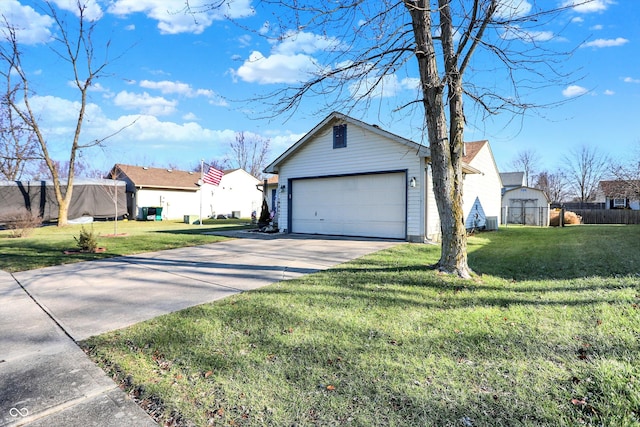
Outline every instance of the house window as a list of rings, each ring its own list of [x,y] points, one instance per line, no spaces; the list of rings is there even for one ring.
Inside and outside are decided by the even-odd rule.
[[[347,145],[347,125],[342,123],[341,125],[337,125],[333,127],[333,149],[340,148],[345,148]]]
[[[625,208],[626,206],[626,199],[624,198],[614,198],[613,201],[613,208]]]

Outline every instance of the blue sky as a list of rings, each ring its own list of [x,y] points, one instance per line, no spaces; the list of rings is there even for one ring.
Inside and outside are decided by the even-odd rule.
[[[230,0],[224,10],[202,12],[192,16],[182,12],[184,1],[160,0],[87,0],[87,14],[97,22],[95,45],[101,59],[105,42],[111,40],[108,75],[92,87],[84,139],[100,138],[131,124],[108,141],[104,149],[89,149],[82,158],[96,168],[106,170],[115,163],[190,168],[203,159],[223,158],[229,155],[229,144],[239,131],[271,139],[271,159],[279,155],[325,117],[307,101],[292,116],[258,119],[260,105],[237,102],[297,81],[304,72],[321,63],[337,41],[331,35],[296,29],[278,29],[274,23],[281,10],[248,0]],[[569,84],[542,89],[529,95],[536,102],[569,101],[558,106],[530,112],[525,116],[514,118],[507,113],[486,120],[469,106],[465,140],[489,139],[500,170],[508,171],[517,152],[533,148],[541,158],[541,167],[554,170],[570,149],[582,145],[594,146],[615,158],[625,158],[640,142],[640,2],[633,0],[597,0],[564,12],[536,33],[536,41],[562,51],[577,47],[573,55],[563,59],[563,67],[577,71]],[[0,0],[0,12],[18,29],[26,68],[37,96],[33,100],[56,156],[63,161],[68,156],[65,143],[71,139],[77,93],[68,83],[71,77],[67,64],[51,52],[57,29],[43,11],[42,1],[20,0]],[[351,115],[408,138],[421,141],[422,112],[395,114],[389,112],[401,100],[415,95],[416,72],[410,67],[391,77],[377,107],[362,114],[358,109]],[[51,0],[62,16],[76,0]],[[564,6],[572,0],[544,0],[545,6]],[[206,0],[190,0],[191,6],[197,10]],[[532,0],[508,0],[526,8]]]

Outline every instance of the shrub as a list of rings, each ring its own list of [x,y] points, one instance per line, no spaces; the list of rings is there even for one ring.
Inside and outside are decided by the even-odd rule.
[[[27,237],[32,233],[34,229],[40,227],[43,221],[41,217],[24,208],[20,208],[5,214],[3,218],[6,223],[6,228],[11,230],[10,237],[16,238]]]
[[[564,224],[574,225],[577,224],[581,224],[582,218],[574,212],[568,211],[564,211]],[[550,213],[550,226],[559,226],[560,210],[552,210]]]
[[[95,252],[98,246],[97,239],[98,235],[94,232],[93,228],[90,230],[85,229],[83,225],[81,228],[79,237],[74,237],[81,251],[90,252]]]

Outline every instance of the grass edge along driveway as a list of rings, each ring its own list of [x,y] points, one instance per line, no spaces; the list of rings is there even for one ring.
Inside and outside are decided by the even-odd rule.
[[[640,226],[581,226],[553,229],[515,227],[470,238],[469,261],[479,275],[475,281],[461,281],[423,268],[437,261],[439,250],[436,246],[405,244],[349,262],[325,271],[161,317],[82,342],[87,352],[120,382],[138,402],[165,425],[367,425],[463,426],[574,425],[640,426],[640,295],[638,270]]]

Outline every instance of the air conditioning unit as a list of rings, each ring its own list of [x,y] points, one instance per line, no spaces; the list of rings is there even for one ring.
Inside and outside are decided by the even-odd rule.
[[[487,217],[486,218],[486,230],[493,231],[498,230],[498,217],[494,216],[489,216]]]

